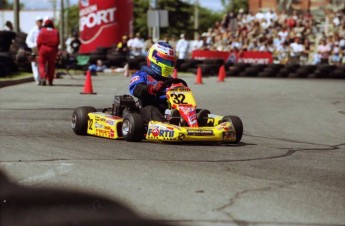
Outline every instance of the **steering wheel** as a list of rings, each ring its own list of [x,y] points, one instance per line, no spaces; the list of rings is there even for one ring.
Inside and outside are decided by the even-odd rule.
[[[176,78],[171,78],[163,82],[163,84],[165,87],[169,87],[173,84],[181,83],[185,86],[188,87],[187,83],[182,79]]]

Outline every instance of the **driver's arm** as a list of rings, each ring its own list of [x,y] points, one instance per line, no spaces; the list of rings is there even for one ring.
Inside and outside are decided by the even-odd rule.
[[[134,87],[134,88],[132,92],[133,92],[132,94],[136,97],[138,98],[148,96],[150,95],[148,91],[148,85],[144,83],[140,83],[138,84]]]

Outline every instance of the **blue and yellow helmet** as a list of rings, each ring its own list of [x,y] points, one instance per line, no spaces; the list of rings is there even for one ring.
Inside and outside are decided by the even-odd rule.
[[[155,44],[148,50],[147,61],[147,65],[157,74],[163,77],[168,77],[172,74],[175,67],[176,62],[176,58],[174,48],[173,50],[172,46],[167,43],[163,42],[159,42]]]

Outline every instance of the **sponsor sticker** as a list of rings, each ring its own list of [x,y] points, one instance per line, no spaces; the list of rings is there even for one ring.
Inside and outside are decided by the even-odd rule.
[[[106,123],[109,125],[113,126],[115,123],[113,120],[106,120]]]
[[[214,135],[213,131],[211,130],[194,129],[187,129],[187,135],[196,136],[207,136]]]
[[[174,130],[168,129],[164,129],[157,127],[156,128],[152,128],[148,129],[148,136],[161,137],[165,137],[163,138],[167,137],[169,138],[174,137]]]
[[[140,78],[139,76],[135,76],[131,78],[130,83],[131,84],[141,79]]]

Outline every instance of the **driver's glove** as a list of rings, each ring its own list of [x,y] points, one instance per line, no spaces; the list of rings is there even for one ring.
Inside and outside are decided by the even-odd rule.
[[[155,85],[148,85],[148,92],[150,95],[154,95],[159,92],[163,90],[164,89],[164,85],[162,81],[158,81]]]

